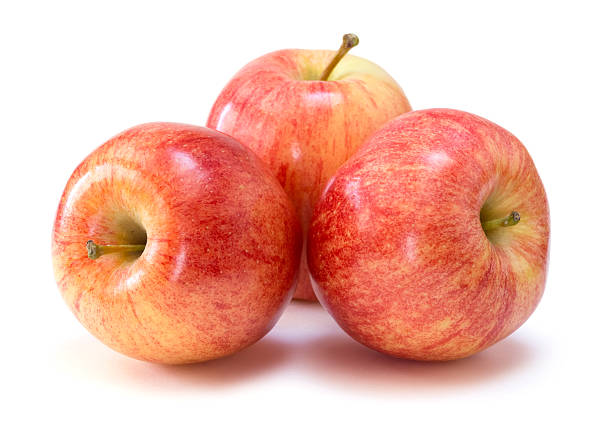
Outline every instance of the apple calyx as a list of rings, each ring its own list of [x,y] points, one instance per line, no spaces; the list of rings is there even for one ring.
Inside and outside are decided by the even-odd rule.
[[[89,240],[86,244],[88,258],[94,260],[98,258],[103,255],[113,253],[125,253],[142,252],[145,248],[145,244],[112,245],[99,245],[93,242],[93,240]]]
[[[359,39],[356,34],[348,33],[343,36],[343,40],[342,44],[334,57],[323,72],[320,78],[321,81],[327,81],[329,77],[333,70],[343,57],[349,52],[351,48],[355,47],[359,43]]]
[[[507,227],[516,225],[520,220],[520,214],[516,211],[512,211],[509,216],[497,219],[490,220],[488,221],[482,222],[483,231],[487,231],[499,228],[500,227]]]

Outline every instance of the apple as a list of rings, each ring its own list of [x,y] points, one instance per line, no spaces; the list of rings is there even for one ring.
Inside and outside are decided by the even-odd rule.
[[[315,209],[308,239],[308,260],[315,291],[320,301],[347,333],[366,346],[393,356],[419,360],[450,360],[469,356],[490,346],[512,333],[532,314],[543,293],[547,271],[549,240],[549,211],[546,194],[533,162],[525,147],[510,133],[492,122],[468,113],[449,109],[432,109],[412,112],[393,119],[375,133],[353,157],[341,167],[330,182]]]
[[[171,123],[152,123],[134,127],[109,140],[86,158],[73,173],[61,198],[53,229],[52,254],[55,277],[63,298],[76,317],[91,333],[108,346],[130,357],[153,362],[174,364],[204,361],[233,353],[255,342],[271,329],[289,300],[295,287],[301,252],[301,230],[294,208],[283,189],[260,159],[235,139],[207,128]]]
[[[312,210],[329,178],[352,155],[368,136],[388,120],[411,109],[410,105],[399,85],[381,68],[368,60],[345,54],[359,42],[355,35],[347,34],[339,51],[315,50],[281,50],[263,56],[251,62],[238,72],[224,88],[214,104],[207,122],[208,126],[231,135],[250,148],[269,165],[295,205],[305,237],[311,218]],[[310,284],[304,248],[295,298],[316,300]]]

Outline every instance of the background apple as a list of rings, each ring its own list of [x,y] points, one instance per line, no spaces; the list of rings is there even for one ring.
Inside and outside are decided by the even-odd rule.
[[[73,173],[61,198],[53,230],[53,265],[58,286],[71,311],[89,331],[110,347],[131,357],[160,363],[181,363],[207,360],[230,354],[255,342],[273,326],[291,295],[296,280],[300,257],[301,232],[292,204],[274,177],[257,157],[233,138],[206,128],[170,123],[153,123],[134,127],[111,139],[86,158]]]
[[[549,211],[545,192],[535,167],[526,149],[511,133],[484,119],[461,111],[434,109],[408,113],[392,120],[372,136],[360,151],[340,169],[328,186],[314,213],[308,244],[309,263],[317,296],[343,329],[358,341],[374,349],[399,357],[423,360],[448,360],[471,355],[501,340],[520,326],[534,310],[543,293],[547,269],[549,238]]]
[[[313,207],[320,195],[325,184],[343,162],[348,159],[371,133],[388,120],[411,109],[408,101],[398,84],[381,68],[366,59],[343,55],[358,42],[356,35],[349,34],[344,37],[341,49],[336,53],[325,50],[282,50],[268,54],[251,62],[236,74],[222,91],[212,108],[208,121],[208,126],[231,135],[253,150],[269,165],[295,205],[305,234],[310,222]],[[308,274],[304,249],[295,298],[315,300]]]

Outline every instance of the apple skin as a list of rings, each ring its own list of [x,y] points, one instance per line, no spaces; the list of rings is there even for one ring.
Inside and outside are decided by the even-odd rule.
[[[399,85],[382,69],[370,61],[350,55],[345,56],[335,68],[327,81],[317,80],[334,55],[334,51],[293,49],[274,52],[254,60],[238,72],[221,92],[210,113],[207,125],[234,137],[250,148],[269,165],[295,205],[305,236],[311,219],[312,211],[326,183],[339,167],[353,154],[369,135],[390,119],[412,109]],[[316,301],[309,278],[304,247],[295,298]]]
[[[549,240],[549,211],[546,194],[533,162],[524,146],[512,134],[488,120],[460,111],[445,109],[432,109],[412,112],[395,118],[374,134],[357,154],[341,167],[329,184],[315,210],[308,238],[308,260],[315,291],[320,301],[347,333],[368,347],[396,357],[420,360],[450,360],[469,356],[490,346],[512,333],[532,314],[543,293],[547,271]],[[522,217],[518,224],[484,232],[481,221],[505,217],[517,210]]]
[[[270,330],[291,298],[296,283],[301,251],[301,230],[293,205],[270,171],[253,153],[233,138],[207,128],[171,123],[152,123],[134,127],[109,140],[86,158],[73,173],[61,198],[53,230],[52,255],[55,277],[63,298],[78,320],[95,336],[108,346],[130,357],[153,362],[173,364],[204,361],[233,353],[255,342]],[[94,260],[88,258],[85,244],[89,238],[100,244],[147,244],[142,255],[108,254]]]

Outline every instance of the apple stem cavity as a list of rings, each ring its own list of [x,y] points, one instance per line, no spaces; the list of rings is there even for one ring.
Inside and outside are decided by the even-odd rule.
[[[490,220],[482,222],[482,226],[485,231],[496,229],[502,227],[507,227],[516,225],[520,220],[520,214],[516,211],[512,211],[509,216],[497,219]]]
[[[138,244],[116,245],[99,245],[93,242],[93,240],[89,240],[86,244],[87,252],[89,258],[94,260],[100,257],[100,256],[112,253],[133,253],[138,252],[142,253],[145,248],[145,244]]]
[[[342,44],[338,50],[336,54],[332,60],[327,66],[320,78],[321,81],[327,81],[333,70],[344,56],[350,51],[350,49],[358,45],[360,39],[354,34],[350,33],[344,35]]]

